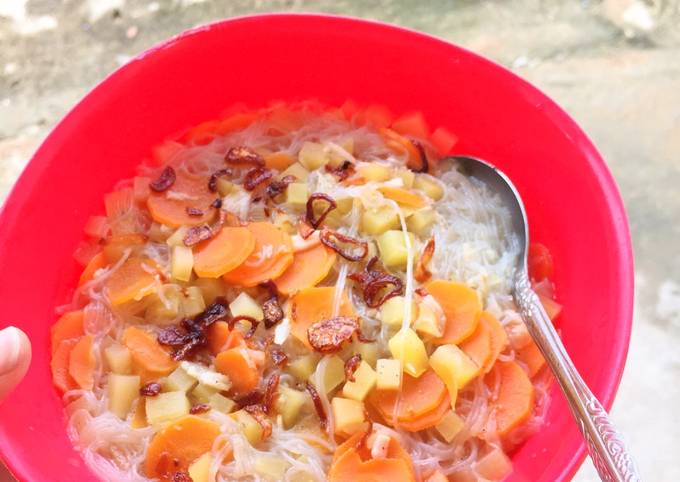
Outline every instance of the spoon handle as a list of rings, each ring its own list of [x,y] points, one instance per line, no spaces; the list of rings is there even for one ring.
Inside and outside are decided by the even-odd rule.
[[[515,285],[515,298],[529,332],[543,354],[547,363],[556,377],[566,397],[573,415],[587,443],[589,454],[602,481],[609,482],[635,482],[641,480],[632,458],[625,445],[621,436],[610,421],[607,413],[580,376],[567,353],[553,325],[532,287],[525,270],[517,275]]]

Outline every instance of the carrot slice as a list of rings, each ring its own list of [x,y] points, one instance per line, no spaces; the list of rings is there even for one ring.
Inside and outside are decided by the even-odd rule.
[[[491,344],[491,329],[490,329],[487,321],[480,316],[480,320],[474,333],[460,344],[459,346],[480,368],[487,365],[492,355]]]
[[[170,476],[177,472],[186,472],[191,463],[205,453],[210,451],[215,440],[220,434],[219,425],[209,420],[190,415],[178,419],[155,434],[148,447],[144,467],[146,476],[150,478],[162,478]]]
[[[74,346],[78,343],[78,339],[68,339],[60,342],[53,354],[50,365],[52,374],[53,382],[55,386],[64,392],[77,388],[78,385],[69,372],[69,366],[70,354]]]
[[[230,330],[227,322],[222,321],[218,321],[209,326],[207,336],[209,349],[214,355],[218,355],[221,352],[226,350],[244,345],[245,341],[240,331],[236,330]]]
[[[260,372],[255,362],[246,348],[232,348],[218,354],[215,360],[215,368],[221,373],[228,376],[232,383],[230,391],[235,394],[242,396],[250,393],[257,388],[261,377]]]
[[[490,335],[490,343],[491,355],[482,368],[483,373],[488,373],[491,369],[500,354],[504,349],[508,343],[508,336],[503,326],[491,313],[485,311],[480,314],[480,323],[485,323],[489,329]]]
[[[307,330],[311,325],[319,321],[333,317],[333,305],[335,293],[335,287],[314,287],[300,290],[292,297],[290,305],[290,312],[288,317],[291,321],[291,333],[301,342],[311,349],[308,339]],[[343,316],[352,316],[355,314],[352,306],[344,292],[338,315]]]
[[[93,257],[86,266],[80,276],[78,284],[79,286],[83,284],[92,280],[96,271],[108,265],[106,258],[103,252],[100,252]]]
[[[142,247],[147,241],[146,237],[140,234],[122,234],[124,235],[112,236],[107,242],[102,251],[106,262],[112,264],[119,260],[128,249],[133,251]]]
[[[104,287],[104,291],[110,302],[114,305],[118,305],[134,299],[138,300],[151,293],[154,289],[155,278],[153,274],[147,271],[148,267],[153,266],[153,262],[149,260],[140,258],[128,258],[106,281]]]
[[[224,135],[230,132],[244,129],[252,123],[258,118],[258,114],[253,112],[243,112],[239,113],[236,113],[219,121],[216,129],[217,135]]]
[[[152,192],[147,201],[147,206],[154,220],[159,223],[175,228],[185,225],[193,226],[208,222],[214,215],[214,209],[209,208],[216,195],[208,190],[208,180],[203,177],[178,172],[175,183],[167,190],[163,192]],[[200,209],[204,213],[199,216],[188,215],[187,208]]]
[[[487,380],[495,375],[500,377],[500,384],[497,398],[491,402],[497,430],[500,436],[506,435],[513,429],[527,420],[531,414],[534,403],[534,388],[529,378],[523,369],[515,362],[497,362],[498,374],[491,373],[487,376]]]
[[[419,139],[427,139],[429,135],[429,128],[421,112],[413,112],[401,116],[393,122],[391,128],[400,134],[413,137]]]
[[[319,243],[306,250],[295,253],[293,262],[283,274],[274,281],[279,292],[285,295],[290,295],[302,289],[313,287],[327,276],[329,272],[336,260],[336,253],[324,245]]]
[[[161,346],[153,335],[135,326],[130,326],[125,331],[123,335],[123,342],[130,351],[135,371],[145,379],[157,378],[171,373],[177,366],[177,362],[173,360],[169,353]]]
[[[442,420],[444,416],[451,408],[450,398],[448,393],[439,405],[433,410],[416,419],[412,420],[398,421],[398,428],[411,432],[415,432],[427,429],[433,427]]]
[[[199,124],[189,130],[183,137],[183,141],[188,144],[189,143],[200,145],[206,145],[214,140],[220,122],[216,120],[211,120]]]
[[[443,127],[438,127],[440,128],[435,129],[430,138],[432,144],[438,152],[439,154],[444,155],[451,153],[455,145],[458,141],[458,137]]]
[[[252,287],[269,280],[276,280],[293,263],[293,248],[290,236],[269,222],[251,222],[247,227],[253,235],[255,240],[255,247],[245,261],[239,266],[224,275],[224,280],[231,284],[246,287]]]
[[[422,163],[421,156],[419,151],[412,141],[391,129],[384,128],[379,130],[379,132],[383,138],[387,147],[397,154],[405,154],[407,157],[407,164],[410,165],[420,166]]]
[[[255,248],[255,238],[250,230],[244,227],[223,227],[216,236],[199,244],[194,251],[194,270],[199,277],[210,278],[218,278],[240,266],[249,256]]]
[[[274,169],[280,171],[284,170],[296,161],[292,156],[284,152],[275,152],[264,156],[265,163],[265,167],[269,169]]]
[[[435,340],[436,345],[449,343],[458,344],[473,334],[478,324],[479,315],[482,309],[480,299],[475,291],[462,283],[442,280],[432,280],[425,285],[426,291],[433,296],[443,309],[446,317],[446,323],[443,336]]]
[[[387,198],[395,201],[399,204],[409,207],[418,208],[422,207],[426,204],[423,198],[416,193],[406,189],[396,187],[384,186],[377,189]]]
[[[62,341],[79,338],[84,335],[84,312],[81,310],[68,312],[61,316],[51,328],[51,351],[53,355]]]
[[[75,382],[83,389],[88,390],[92,390],[94,383],[94,374],[96,361],[93,349],[94,339],[91,335],[87,335],[80,338],[69,353],[69,373]]]
[[[516,358],[527,366],[529,377],[534,377],[541,369],[545,364],[545,360],[540,350],[533,340],[523,347],[515,350]]]

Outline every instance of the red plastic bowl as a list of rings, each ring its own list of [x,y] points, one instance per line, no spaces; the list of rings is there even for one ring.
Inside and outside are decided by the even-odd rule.
[[[554,254],[557,292],[564,309],[561,322],[563,341],[590,388],[610,408],[622,373],[629,342],[633,296],[632,254],[625,211],[612,177],[593,145],[569,116],[537,89],[495,64],[441,40],[401,28],[363,20],[316,15],[262,15],[229,20],[189,31],[141,54],[101,83],[57,126],[32,159],[6,203],[0,217],[0,294],[3,322],[15,323],[28,333],[34,344],[34,359],[26,381],[0,406],[0,454],[20,481],[95,481],[66,436],[62,402],[52,387],[49,366],[49,325],[55,321],[54,307],[66,301],[79,273],[72,257],[87,217],[101,210],[103,194],[111,190],[118,180],[129,177],[154,145],[185,128],[219,116],[224,108],[241,101],[256,108],[272,100],[301,100],[313,98],[335,106],[350,98],[362,103],[383,103],[397,113],[420,109],[433,126],[444,125],[461,137],[456,150],[490,160],[508,173],[519,189],[527,206],[532,238],[546,244]],[[555,388],[547,425],[515,454],[512,481],[564,481],[572,477],[584,455],[584,444],[562,397]]]

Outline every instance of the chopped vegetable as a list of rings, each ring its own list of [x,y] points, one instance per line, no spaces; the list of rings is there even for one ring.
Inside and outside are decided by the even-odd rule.
[[[200,457],[193,462],[188,468],[187,472],[192,482],[211,482],[210,471],[213,460],[213,456],[209,453],[205,453]]]
[[[209,191],[207,178],[191,175],[183,172],[178,174],[175,182],[170,189],[160,192],[152,192],[147,200],[147,206],[151,215],[156,222],[175,228],[185,225],[196,226],[207,222],[214,216],[214,211],[209,208],[214,199],[214,194]],[[187,207],[201,210],[204,214],[197,216],[187,214]]]
[[[129,258],[107,279],[104,285],[104,290],[111,304],[115,305],[119,305],[132,300],[139,300],[154,291],[156,280],[153,274],[153,262],[140,258]]]
[[[402,372],[401,361],[394,359],[378,359],[376,367],[377,374],[376,387],[379,390],[398,390],[401,385]]]
[[[455,345],[450,344],[439,346],[430,357],[429,363],[432,368],[442,380],[446,383],[454,409],[458,391],[478,375],[480,371],[480,367],[473,362],[462,350]]]
[[[343,387],[342,391],[342,395],[346,398],[364,402],[363,401],[371,390],[376,386],[377,376],[375,371],[366,362],[362,361],[359,366],[353,374],[354,381],[348,380]]]
[[[261,377],[260,371],[248,350],[244,348],[232,348],[218,354],[215,360],[215,366],[218,371],[228,377],[232,383],[231,392],[237,395],[243,396],[248,394],[257,388]]]
[[[493,315],[486,311],[481,313],[480,318],[480,323],[485,323],[489,329],[491,355],[486,363],[482,368],[482,372],[487,373],[490,371],[501,352],[504,350],[508,343],[508,336],[503,326]]]
[[[327,319],[333,316],[333,304],[335,293],[335,288],[331,287],[312,288],[302,289],[291,298],[289,319],[291,320],[291,332],[295,337],[309,348],[311,348],[307,335],[307,330],[311,325],[320,320]],[[354,316],[354,311],[347,297],[343,294],[339,315],[344,316]]]
[[[443,437],[446,442],[451,443],[455,437],[464,427],[465,421],[452,410],[449,410],[435,426],[435,428],[439,434]]]
[[[325,278],[335,263],[337,258],[335,252],[324,245],[319,243],[306,250],[295,253],[293,264],[278,278],[274,281],[279,292],[284,295],[290,295],[302,289],[313,287]]]
[[[428,358],[426,349],[424,343],[413,330],[409,328],[399,330],[388,342],[390,351],[393,357],[401,362],[403,367],[404,372],[414,377],[418,377],[426,371],[428,366]]]
[[[155,425],[175,420],[189,414],[191,405],[184,391],[173,391],[161,393],[153,397],[147,397],[145,406],[147,421],[150,425]]]
[[[461,283],[441,280],[432,280],[425,285],[426,292],[433,296],[443,310],[446,317],[446,323],[443,336],[436,340],[437,344],[454,343],[460,343],[472,334],[477,326],[482,306],[476,291]]]
[[[545,360],[540,350],[534,341],[532,341],[525,346],[515,350],[516,359],[527,367],[529,377],[534,377],[541,369],[545,364]]]
[[[64,393],[77,387],[77,383],[70,374],[69,369],[69,365],[70,355],[73,348],[78,342],[78,338],[61,340],[52,355],[50,366],[51,366],[52,377],[54,385]]]
[[[383,186],[377,189],[388,199],[394,200],[400,205],[401,205],[413,208],[421,208],[425,206],[425,201],[421,196],[408,189],[387,186]]]
[[[174,246],[172,251],[171,274],[174,279],[181,281],[189,281],[192,273],[194,262],[193,254],[191,248],[184,246]]]
[[[261,306],[246,293],[242,291],[228,306],[233,317],[248,317],[253,318],[258,321],[262,321],[264,318],[264,314]]]
[[[251,230],[243,227],[223,227],[219,233],[211,239],[204,241],[197,246],[194,255],[194,269],[199,277],[217,278],[236,269],[246,261],[256,248],[255,238]]]
[[[85,390],[92,390],[94,383],[94,374],[96,367],[96,361],[93,348],[94,338],[90,335],[85,335],[78,340],[71,350],[69,356],[69,373],[78,386]]]
[[[531,243],[529,247],[528,256],[528,266],[530,278],[536,282],[552,278],[554,271],[554,265],[551,253],[546,246],[540,243]]]
[[[500,376],[500,384],[497,397],[492,403],[493,413],[492,415],[499,435],[504,436],[529,418],[534,402],[534,388],[529,378],[522,368],[516,362],[497,362],[498,372],[497,376]],[[494,375],[493,372],[487,375],[487,381],[491,384],[491,379]]]
[[[84,312],[81,310],[68,312],[61,316],[51,328],[51,346],[52,354],[54,354],[62,341],[73,339],[77,339],[84,335],[84,330],[83,326]]]
[[[368,427],[368,423],[366,419],[364,404],[360,401],[339,397],[334,397],[331,402],[332,411],[335,423],[335,429],[336,433],[347,436],[361,431],[365,431]]]
[[[406,241],[406,237],[401,230],[389,230],[378,236],[377,241],[381,260],[385,266],[401,269],[405,269],[408,257],[408,251]],[[415,246],[415,239],[412,233],[408,233],[411,246]]]
[[[132,358],[134,372],[141,375],[143,381],[160,377],[169,374],[177,367],[177,363],[163,347],[158,342],[154,336],[147,332],[135,326],[130,326],[125,331],[123,335],[123,342],[130,351]]]
[[[108,392],[109,403],[108,407],[110,411],[120,418],[125,419],[130,411],[134,402],[139,395],[140,385],[140,377],[135,375],[121,375],[113,373],[108,376],[107,388]]]
[[[474,333],[460,344],[459,346],[478,367],[483,368],[489,363],[493,354],[491,347],[491,330],[486,320],[480,314],[480,320]]]
[[[132,369],[132,359],[130,350],[126,347],[117,343],[115,343],[105,348],[104,353],[107,364],[111,371],[116,374],[126,375],[131,373]]]

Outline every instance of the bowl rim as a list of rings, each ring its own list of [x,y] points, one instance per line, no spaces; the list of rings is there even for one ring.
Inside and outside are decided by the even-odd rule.
[[[612,219],[613,233],[617,241],[615,249],[619,271],[619,294],[622,301],[620,326],[618,336],[620,341],[610,357],[612,370],[608,370],[603,385],[603,395],[600,400],[606,410],[610,410],[618,390],[625,368],[632,330],[634,295],[634,258],[628,220],[623,200],[609,168],[591,140],[572,117],[545,93],[501,64],[459,45],[430,34],[410,28],[372,19],[318,12],[272,12],[237,16],[213,21],[190,28],[148,47],[99,81],[57,122],[31,157],[0,208],[0,233],[3,225],[14,225],[15,205],[22,205],[31,189],[27,189],[47,163],[48,153],[59,147],[60,140],[67,135],[75,114],[89,103],[106,96],[105,85],[123,80],[126,72],[137,67],[137,62],[196,36],[239,23],[285,20],[291,18],[342,24],[362,24],[367,27],[413,36],[414,41],[435,43],[456,49],[480,63],[500,70],[520,88],[539,96],[553,119],[559,121],[560,127],[576,143],[593,170],[593,176],[601,187]],[[586,454],[586,442],[581,440],[578,447],[569,460],[565,462],[557,480],[570,480],[584,461]],[[0,460],[18,480],[23,480],[23,464],[7,457],[9,453],[4,445],[0,443]]]

